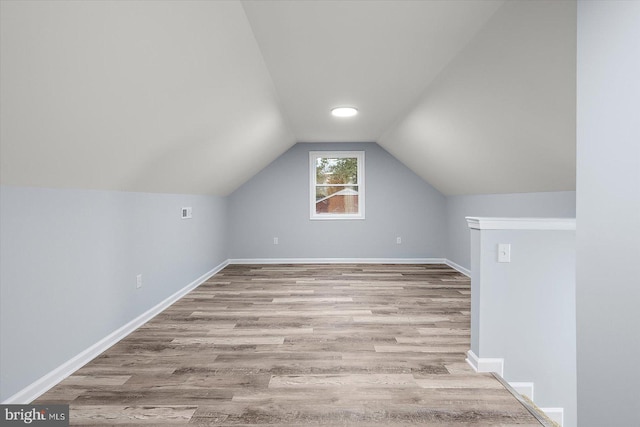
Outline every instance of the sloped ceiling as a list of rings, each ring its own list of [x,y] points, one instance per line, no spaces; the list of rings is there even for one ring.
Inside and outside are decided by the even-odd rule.
[[[3,185],[17,185],[227,195],[296,142],[376,141],[444,194],[461,194],[564,190],[575,187],[575,1],[503,2],[505,1],[214,1],[78,2],[2,1],[0,81],[0,176]],[[335,105],[356,105],[361,113],[351,120],[331,118],[328,110]]]
[[[240,2],[102,1],[46,1],[20,2],[2,1],[1,42],[1,175],[3,184],[154,192],[226,195],[231,192],[291,146],[295,140],[283,117],[276,92]]]
[[[475,34],[503,2],[496,1],[264,1],[243,1],[246,13],[288,116],[297,140],[303,142],[351,142],[376,141],[419,97],[433,79]],[[337,120],[329,114],[330,107],[354,104],[360,110],[356,120]]]
[[[487,24],[427,88],[416,105],[378,140],[388,151],[446,195],[575,190],[576,162],[576,70],[576,2],[552,1],[507,1],[496,13]]]

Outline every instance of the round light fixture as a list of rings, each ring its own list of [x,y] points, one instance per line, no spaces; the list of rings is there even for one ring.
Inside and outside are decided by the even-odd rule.
[[[358,111],[356,108],[352,107],[336,107],[331,110],[331,114],[336,117],[351,117],[357,115]]]

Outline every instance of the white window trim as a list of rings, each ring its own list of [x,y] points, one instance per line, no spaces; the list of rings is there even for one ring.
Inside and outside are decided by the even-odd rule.
[[[365,151],[309,151],[309,158],[310,188],[309,196],[310,206],[310,220],[365,220]],[[358,192],[358,208],[359,212],[356,214],[316,214],[316,160],[319,158],[328,158],[357,158],[358,168],[357,180]]]

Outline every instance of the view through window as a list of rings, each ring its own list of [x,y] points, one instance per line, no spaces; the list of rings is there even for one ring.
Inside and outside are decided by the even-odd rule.
[[[310,152],[311,192],[311,219],[364,219],[364,152]]]

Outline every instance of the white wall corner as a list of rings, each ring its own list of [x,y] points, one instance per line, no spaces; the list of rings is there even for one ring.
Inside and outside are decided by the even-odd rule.
[[[534,401],[534,382],[509,382],[509,385],[517,392],[522,395],[527,397],[532,401]]]
[[[540,408],[545,414],[547,417],[556,423],[561,427],[563,426],[563,412],[564,412],[563,408]]]
[[[203,283],[210,277],[218,272],[228,265],[228,259],[199,277],[142,314],[111,333],[59,366],[5,400],[1,404],[28,404],[59,383],[131,333]]]
[[[445,259],[444,263],[450,267],[456,270],[462,274],[468,277],[471,277],[471,272],[469,269],[465,268],[454,262],[448,259]]]
[[[466,362],[477,372],[494,372],[503,377],[504,359],[502,358],[479,358],[472,350],[468,350]]]

